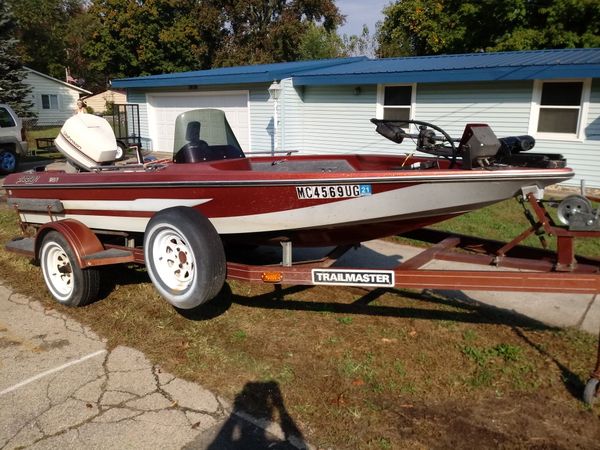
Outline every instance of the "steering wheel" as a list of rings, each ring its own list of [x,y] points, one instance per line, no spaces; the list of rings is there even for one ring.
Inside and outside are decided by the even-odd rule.
[[[448,133],[441,128],[433,124],[427,122],[415,120],[399,120],[371,119],[371,122],[377,126],[376,131],[383,136],[397,143],[401,143],[407,137],[417,140],[417,150],[437,156],[441,156],[451,161],[448,168],[453,168],[456,163],[456,159],[458,155],[458,150],[455,144],[455,140],[450,137]],[[414,124],[419,126],[419,134],[414,134],[407,133],[402,127],[406,124]],[[430,130],[435,130],[441,133],[442,137],[438,137]]]

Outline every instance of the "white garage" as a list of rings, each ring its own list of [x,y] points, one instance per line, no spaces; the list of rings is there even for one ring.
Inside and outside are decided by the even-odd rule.
[[[148,117],[150,137],[155,151],[173,152],[175,120],[178,115],[187,111],[200,108],[212,108],[219,109],[225,112],[227,119],[243,150],[249,150],[250,144],[248,101],[249,95],[248,91],[224,91],[216,92],[207,92],[158,93],[147,96],[148,110]]]

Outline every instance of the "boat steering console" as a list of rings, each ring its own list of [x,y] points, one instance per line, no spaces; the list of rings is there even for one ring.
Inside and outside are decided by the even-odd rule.
[[[380,134],[393,142],[400,144],[407,138],[413,139],[416,143],[416,150],[437,156],[441,156],[450,160],[450,168],[455,167],[458,151],[455,142],[444,130],[437,126],[428,122],[413,120],[397,121],[372,118],[371,122],[376,125],[376,131]],[[404,127],[408,127],[412,124],[418,126],[418,133],[409,133],[404,130]],[[442,136],[437,136],[434,130],[438,131]]]
[[[566,159],[560,154],[533,153],[527,154],[521,153],[532,149],[535,145],[535,139],[527,135],[498,138],[487,124],[467,124],[460,139],[453,138],[441,128],[428,122],[413,120],[389,120],[372,118],[371,122],[376,125],[376,131],[380,134],[393,142],[400,144],[407,138],[411,139],[415,142],[417,151],[448,159],[450,163],[448,168],[454,168],[459,157],[462,161],[462,169],[484,168],[491,169],[509,166],[522,167],[551,168],[559,168],[566,167]],[[411,125],[416,126],[418,132],[411,133],[405,130],[410,129]]]

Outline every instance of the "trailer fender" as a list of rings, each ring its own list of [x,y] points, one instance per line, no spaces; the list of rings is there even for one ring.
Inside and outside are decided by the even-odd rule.
[[[95,234],[85,224],[73,219],[64,219],[58,221],[46,223],[39,230],[36,236],[34,249],[35,261],[39,263],[39,252],[44,236],[51,231],[56,231],[63,235],[73,250],[79,267],[83,269],[89,266],[83,261],[86,256],[102,251],[104,248]]]

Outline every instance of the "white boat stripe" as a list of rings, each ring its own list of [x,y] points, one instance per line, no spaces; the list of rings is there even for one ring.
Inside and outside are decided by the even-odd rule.
[[[212,199],[182,199],[150,198],[140,198],[142,199],[128,200],[63,200],[62,203],[65,209],[70,210],[90,210],[113,211],[145,211],[154,212],[171,207],[180,206],[194,207],[210,201]]]

